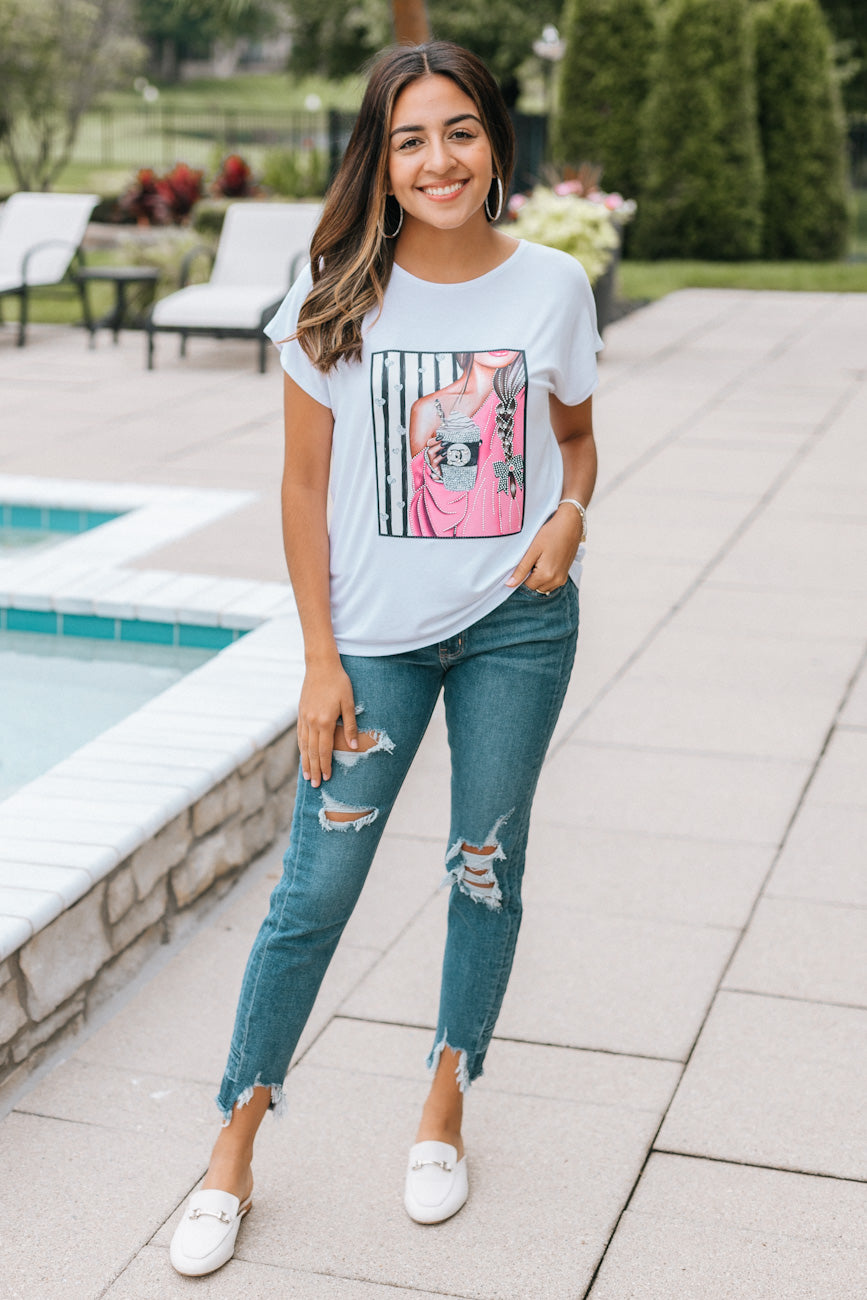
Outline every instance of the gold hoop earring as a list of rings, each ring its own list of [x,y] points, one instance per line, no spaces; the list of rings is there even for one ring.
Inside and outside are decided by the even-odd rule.
[[[490,222],[494,223],[498,220],[502,212],[504,195],[502,182],[498,175],[492,179],[495,180],[498,190],[498,202],[497,209],[495,214],[491,213],[489,206],[490,188],[485,200],[484,206],[486,214]]]

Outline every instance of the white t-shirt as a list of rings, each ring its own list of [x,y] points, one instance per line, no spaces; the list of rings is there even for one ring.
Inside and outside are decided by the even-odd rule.
[[[512,593],[504,584],[562,495],[563,464],[549,418],[548,395],[553,393],[566,405],[577,405],[591,395],[597,384],[596,352],[601,348],[592,293],[582,265],[562,252],[522,241],[506,261],[475,280],[453,284],[427,282],[394,265],[381,314],[370,313],[364,324],[362,362],[342,362],[326,376],[312,365],[297,342],[279,343],[283,368],[303,390],[334,413],[331,475],[330,594],[334,633],[340,653],[366,655],[397,653],[448,639],[493,610]],[[275,343],[291,335],[312,282],[308,265],[265,330]],[[570,573],[578,583],[583,546]]]

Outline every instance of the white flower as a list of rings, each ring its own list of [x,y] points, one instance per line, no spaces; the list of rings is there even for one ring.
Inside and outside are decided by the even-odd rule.
[[[534,190],[509,227],[510,232],[522,238],[562,250],[581,262],[591,282],[595,283],[607,269],[619,244],[615,215],[601,202],[581,197],[574,193],[557,194],[549,188],[540,186]]]

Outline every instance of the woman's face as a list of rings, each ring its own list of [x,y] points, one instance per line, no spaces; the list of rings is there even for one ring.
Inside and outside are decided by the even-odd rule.
[[[448,77],[433,73],[409,84],[395,100],[390,131],[388,166],[389,191],[397,199],[408,221],[415,221],[444,230],[458,229],[470,220],[486,221],[482,206],[492,183],[493,171],[491,148],[475,103]]]
[[[520,353],[516,351],[497,350],[488,352],[475,352],[474,357],[474,363],[487,368],[498,369],[509,365],[519,357]]]

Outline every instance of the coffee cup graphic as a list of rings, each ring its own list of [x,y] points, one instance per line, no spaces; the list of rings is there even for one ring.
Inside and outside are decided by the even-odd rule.
[[[443,455],[439,465],[444,486],[453,491],[470,491],[476,484],[481,436],[480,429],[471,418],[459,411],[453,411],[442,419],[435,435],[443,446]]]

